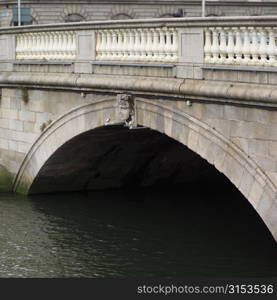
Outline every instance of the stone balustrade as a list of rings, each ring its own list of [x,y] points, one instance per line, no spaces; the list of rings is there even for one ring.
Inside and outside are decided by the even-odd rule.
[[[277,47],[276,42],[277,28],[273,27],[255,27],[240,26],[236,27],[211,27],[205,28],[205,44],[204,48],[205,58],[205,63],[212,64],[244,65],[263,66],[269,66],[273,67],[277,66]]]
[[[74,60],[76,56],[77,49],[76,40],[76,33],[73,31],[56,31],[52,32],[25,33],[16,35],[16,59],[21,60]]]
[[[178,39],[177,30],[174,28],[137,28],[135,29],[127,29],[101,30],[97,31],[96,48],[96,60],[105,61],[122,61],[145,62],[178,62]]]
[[[122,20],[57,24],[38,25],[4,28],[0,28],[0,70],[28,70],[27,64],[31,61],[29,71],[44,69],[35,65],[48,64],[53,71],[58,63],[69,72],[83,73],[120,74],[156,76],[174,76],[184,78],[203,78],[202,69],[220,65],[253,66],[253,70],[257,67],[277,67],[277,47],[276,43],[277,29],[274,25],[277,21],[277,17],[208,17],[206,18],[181,18],[134,20]],[[72,63],[72,67],[67,67],[61,62]]]

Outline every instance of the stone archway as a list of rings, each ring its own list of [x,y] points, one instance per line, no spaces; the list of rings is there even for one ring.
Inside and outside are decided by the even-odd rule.
[[[274,185],[257,164],[235,144],[229,140],[217,131],[199,120],[181,111],[176,110],[155,100],[143,99],[136,99],[136,113],[137,123],[145,127],[161,132],[183,144],[206,160],[222,173],[236,186],[255,209],[267,226],[277,241],[277,212],[276,189]],[[104,126],[108,121],[109,125],[115,124],[119,121],[116,115],[116,101],[109,99],[103,99],[92,103],[78,107],[66,113],[51,124],[41,135],[32,146],[25,158],[14,181],[14,191],[24,193],[28,192],[34,180],[42,167],[51,155],[65,143],[80,134],[93,129]]]

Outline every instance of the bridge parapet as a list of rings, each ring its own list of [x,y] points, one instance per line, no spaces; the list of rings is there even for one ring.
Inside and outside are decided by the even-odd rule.
[[[276,26],[277,17],[223,17],[154,19],[71,23],[61,24],[36,25],[8,28],[1,28],[0,33],[0,71],[62,72],[131,75],[205,79],[206,68],[213,67],[213,71],[220,65],[230,68],[247,67],[247,71],[252,68],[265,72],[274,70],[277,65]],[[51,66],[45,69],[45,65]],[[72,66],[68,67],[70,62]]]
[[[204,29],[205,33],[205,63],[219,64],[238,65],[268,66],[273,67],[277,66],[276,53],[277,55],[276,38],[276,34],[277,28],[274,26],[267,27],[253,26],[239,26],[235,27],[210,27]]]

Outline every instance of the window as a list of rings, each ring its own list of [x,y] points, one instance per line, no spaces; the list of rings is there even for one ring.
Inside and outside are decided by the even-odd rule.
[[[33,19],[31,15],[31,9],[29,8],[21,8],[21,25],[28,25],[32,24],[33,20]],[[13,26],[18,26],[18,8],[13,8],[13,12],[12,23]]]
[[[85,19],[82,15],[74,13],[70,14],[65,17],[65,22],[78,22],[85,21]]]

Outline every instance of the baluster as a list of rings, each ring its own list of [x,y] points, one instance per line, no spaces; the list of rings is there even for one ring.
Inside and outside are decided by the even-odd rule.
[[[219,58],[218,62],[221,64],[225,64],[226,62],[227,43],[226,38],[226,33],[223,27],[219,27],[221,28],[218,28],[219,35],[220,37],[219,42],[220,40],[219,47]]]
[[[38,59],[42,59],[43,55],[43,34],[45,33],[38,33],[38,51],[37,49],[38,55]]]
[[[258,30],[260,33],[260,40],[259,51],[260,61],[260,65],[266,65],[267,63],[267,33],[265,29],[263,28],[258,28]]]
[[[129,54],[128,52],[130,39],[129,32],[127,29],[123,29],[123,45],[122,47],[123,51],[123,55],[122,60],[128,60]]]
[[[118,45],[117,50],[118,60],[120,61],[124,60],[124,34],[122,30],[118,30]]]
[[[74,48],[73,41],[73,35],[71,31],[70,32],[66,32],[65,37],[65,44],[66,46],[64,58],[65,59],[69,60],[73,58],[74,54],[73,52]]]
[[[31,59],[36,59],[36,35],[35,33],[31,33],[32,38],[31,45],[31,54],[32,52],[31,56]]]
[[[145,45],[145,35],[143,29],[138,29],[139,34],[138,32],[140,38],[139,39],[140,41],[138,46],[137,47],[137,51],[138,55],[137,60],[140,61],[144,61],[145,59],[145,53],[144,49]]]
[[[120,34],[119,30],[115,30],[115,43],[114,50],[115,56],[117,61],[120,61],[121,59],[120,52],[119,54],[120,46]]]
[[[70,59],[75,59],[77,54],[77,48],[76,33],[73,31],[71,31],[70,34],[70,42],[71,46],[69,47],[70,51]]]
[[[38,33],[34,33],[33,36],[33,44],[34,42],[33,47],[33,58],[36,59],[37,59],[38,42],[37,34]]]
[[[31,33],[31,46],[30,51],[31,53],[30,58],[32,59],[36,59],[36,37],[35,33]]]
[[[68,44],[68,39],[69,33],[65,32],[60,32],[60,34],[59,41],[60,39],[59,46],[59,53],[60,59],[69,59],[69,52],[67,52],[71,49],[68,49],[69,45]]]
[[[219,63],[219,44],[218,29],[214,27],[210,29],[212,29],[212,44],[211,48],[212,56],[212,63]]]
[[[205,31],[205,38],[204,55],[204,59],[205,63],[210,63],[212,62],[212,58],[211,45],[212,47],[211,38],[211,30],[210,28],[206,28]]]
[[[21,43],[18,45],[19,47],[17,55],[17,59],[24,59],[24,52],[26,47],[25,42],[25,36],[26,35],[22,34],[18,36],[19,40],[18,39],[18,43]]]
[[[134,29],[134,59],[135,61],[139,61],[140,59],[140,48],[141,42],[140,31],[138,29]]]
[[[152,54],[153,54],[152,50],[153,42],[153,38],[152,31],[149,29],[145,29],[147,30],[146,33],[147,41],[145,49],[146,53],[147,56],[146,61],[152,61]]]
[[[251,49],[249,31],[247,27],[242,27],[243,37],[243,44],[242,48],[243,60],[242,58],[241,63],[245,65],[249,65],[251,62],[250,53],[251,55]]]
[[[127,59],[127,60],[132,61],[135,59],[135,33],[133,29],[131,29],[127,32],[129,33],[129,38],[128,51],[129,55]]]
[[[258,36],[257,31],[256,29],[252,27],[251,29],[252,37],[252,41],[250,51],[252,59],[250,63],[252,65],[258,65],[259,63],[259,49]]]
[[[16,59],[21,59],[22,43],[22,35],[16,35]]]
[[[237,27],[233,27],[235,39],[235,48],[234,46],[235,61],[233,61],[237,64],[241,64],[242,60],[242,42],[241,29]]]
[[[46,43],[46,37],[47,33],[45,32],[44,31],[41,35],[41,40],[40,55],[40,59],[45,59],[45,55]]]
[[[107,30],[103,30],[102,33],[102,54],[101,58],[103,61],[107,60]]]
[[[24,34],[25,38],[25,43],[26,43],[25,45],[27,46],[25,46],[23,59],[29,59],[30,57],[31,42],[30,37],[31,39],[30,34]]]
[[[53,54],[52,59],[54,59],[54,60],[58,59],[58,34],[59,33],[55,32],[53,34]]]
[[[152,57],[152,61],[159,61],[159,34],[157,29],[153,28],[152,30],[153,34],[153,44],[152,51],[153,55]],[[167,52],[168,58],[170,57],[170,45],[169,43],[168,48],[166,48]],[[168,34],[170,35],[169,31]]]
[[[42,59],[43,58],[44,44],[44,33],[39,33],[38,36],[38,59]]]
[[[275,28],[271,27],[267,27],[266,29],[267,29],[269,37],[268,51],[268,63],[266,63],[270,66],[277,66],[276,56],[277,52],[277,50],[275,40]]]
[[[171,44],[171,62],[177,62],[178,60],[178,37],[177,32],[173,27],[171,30],[172,43]]]
[[[228,32],[228,40],[227,47],[226,52],[227,50],[227,56],[226,63],[229,64],[234,64],[234,46],[235,48],[234,41],[234,36],[232,28],[226,28],[226,29]]]
[[[171,61],[171,35],[169,30],[167,27],[165,34],[165,61],[167,61],[167,62]]]
[[[111,30],[107,30],[107,42],[106,53],[107,57],[106,55],[106,60],[110,60],[112,59],[112,55],[111,51],[112,47],[112,34]]]
[[[49,32],[45,32],[44,35],[44,47],[42,51],[42,58],[44,59],[48,59],[49,47]]]
[[[96,45],[95,49],[96,53],[95,59],[97,60],[101,60],[102,52],[102,33],[101,31],[97,31],[95,32],[96,40]]]
[[[25,35],[23,34],[20,35],[21,39],[21,43],[20,50],[21,48],[20,53],[20,58],[17,59],[24,59],[24,53],[26,46],[25,41],[26,43],[25,39]]]
[[[49,32],[49,41],[48,54],[48,58],[49,60],[54,59],[54,34],[53,32]]]
[[[56,44],[56,59],[59,60],[61,59],[61,36],[60,32],[56,32],[56,41],[57,39]]]
[[[117,60],[117,38],[116,31],[114,30],[109,31],[111,32],[111,37],[110,54],[110,60]]]
[[[166,56],[166,36],[165,31],[162,27],[161,29],[158,29],[159,41],[159,47],[158,52],[159,52],[158,56],[158,60],[162,62],[162,60],[163,62]]]

